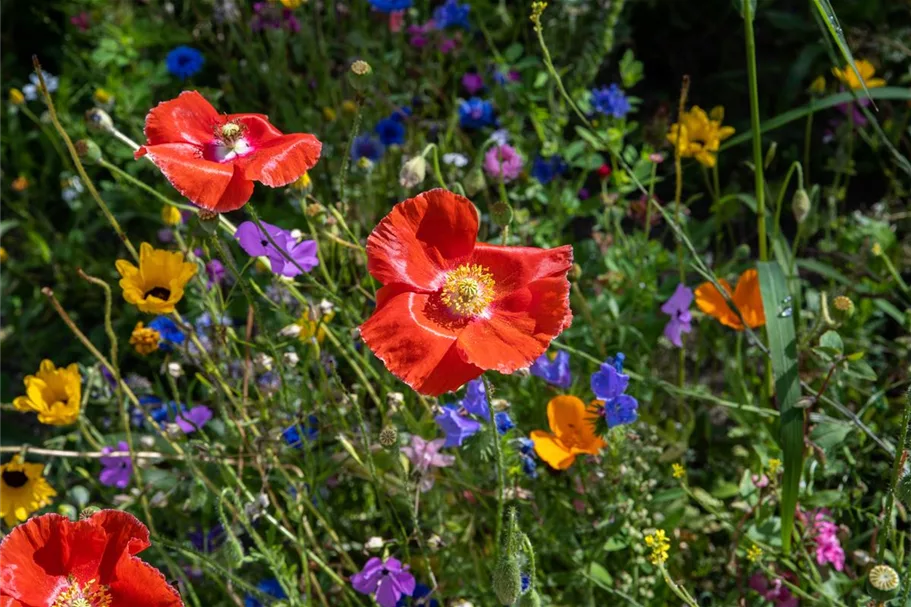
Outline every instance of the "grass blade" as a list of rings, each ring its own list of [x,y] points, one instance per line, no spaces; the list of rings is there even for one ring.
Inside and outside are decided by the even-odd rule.
[[[801,476],[804,439],[804,411],[797,406],[800,395],[800,387],[797,358],[797,343],[790,296],[784,274],[777,262],[758,262],[757,266],[763,303],[774,381],[774,386],[780,412],[779,425],[779,439],[783,453],[784,466],[781,503],[781,521],[782,545],[785,553],[789,553]]]
[[[854,72],[861,84],[866,95],[869,97],[870,93],[865,83],[856,66],[851,52],[846,40],[842,29],[832,6],[829,0],[813,0],[813,3],[831,36],[835,42],[846,64],[848,64]]]

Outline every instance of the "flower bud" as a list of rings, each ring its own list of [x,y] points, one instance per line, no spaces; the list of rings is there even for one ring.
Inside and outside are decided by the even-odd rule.
[[[210,235],[214,234],[218,225],[218,213],[216,212],[201,208],[197,216],[200,226],[204,232]]]
[[[166,371],[171,377],[175,378],[179,378],[184,375],[183,366],[178,362],[169,362],[166,366]]]
[[[839,323],[847,322],[853,315],[855,311],[855,306],[852,300],[845,296],[838,296],[833,299],[832,306],[832,315],[834,320]]]
[[[811,203],[808,194],[803,188],[799,188],[792,198],[792,210],[794,217],[798,224],[803,223],[809,214],[811,207]]]
[[[512,605],[519,597],[521,593],[521,574],[518,562],[514,556],[504,555],[499,561],[494,570],[493,577],[493,589],[499,601],[504,605]]]
[[[254,356],[253,361],[254,365],[258,371],[270,371],[273,366],[273,358],[265,353],[259,352]]]
[[[300,361],[299,357],[297,353],[293,351],[288,351],[283,354],[283,362],[288,366],[296,366]]]
[[[412,188],[422,183],[426,176],[427,160],[421,155],[417,155],[406,162],[401,169],[399,176],[400,185],[405,188]]]
[[[511,206],[507,202],[500,201],[491,206],[490,213],[491,218],[499,227],[507,227],[513,221],[513,211]]]
[[[76,142],[74,146],[79,157],[83,160],[89,163],[95,164],[101,159],[102,155],[101,151],[98,145],[89,139],[83,139]]]
[[[889,600],[895,596],[899,589],[900,581],[898,574],[892,567],[884,564],[880,564],[873,567],[868,573],[867,578],[866,591],[877,601],[884,602]]]
[[[99,108],[92,108],[85,113],[85,119],[89,128],[100,131],[108,132],[112,132],[114,127],[113,122],[109,114],[105,111]]]
[[[541,603],[540,597],[536,590],[532,588],[525,593],[519,600],[518,607],[540,607]]]
[[[465,176],[464,184],[466,192],[469,196],[473,196],[487,187],[486,180],[480,167],[475,167]]]
[[[162,206],[161,215],[162,220],[166,225],[173,226],[179,225],[182,220],[182,216],[180,210],[174,206],[166,204]]]

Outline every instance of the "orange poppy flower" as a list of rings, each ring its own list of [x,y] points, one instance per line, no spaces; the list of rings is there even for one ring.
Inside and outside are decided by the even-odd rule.
[[[597,455],[602,448],[606,446],[606,442],[595,434],[595,421],[598,417],[597,413],[588,408],[582,400],[574,396],[562,395],[554,398],[547,405],[548,420],[552,432],[537,430],[530,433],[537,454],[554,469],[565,470],[573,464],[577,455],[582,454]]]
[[[477,212],[469,200],[446,190],[434,189],[400,203],[374,229],[367,241],[368,271],[384,285],[377,293],[375,313],[360,327],[362,339],[391,372],[421,394],[437,395],[456,389],[490,369],[507,374],[530,366],[571,322],[567,274],[572,265],[572,246],[547,249],[477,243],[479,223]]]
[[[719,279],[719,283],[724,287],[750,328],[762,327],[766,322],[758,278],[758,273],[756,269],[749,269],[741,274],[736,287],[732,295],[729,283],[723,279]],[[700,310],[716,319],[724,325],[739,331],[744,329],[743,323],[729,306],[720,292],[711,282],[704,282],[695,291],[695,301]]]

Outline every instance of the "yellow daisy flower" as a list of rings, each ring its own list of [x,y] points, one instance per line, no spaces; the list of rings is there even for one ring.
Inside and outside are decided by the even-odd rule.
[[[0,515],[8,526],[13,526],[28,519],[32,513],[50,504],[56,492],[43,477],[44,464],[23,463],[17,453],[8,464],[0,465]]]
[[[887,84],[885,80],[881,78],[873,78],[875,71],[875,67],[868,61],[864,59],[854,61],[858,71],[862,79],[858,79],[857,75],[849,65],[846,65],[844,69],[836,68],[832,68],[833,75],[846,86],[854,90],[863,88],[862,81],[868,89],[873,88],[882,87]]]
[[[677,153],[682,157],[692,157],[705,166],[710,168],[715,166],[717,153],[721,142],[734,134],[735,128],[721,125],[724,115],[724,108],[718,105],[708,114],[698,106],[694,106],[680,117],[680,122],[673,124],[666,137],[671,144],[677,147]]]
[[[129,342],[140,355],[146,355],[158,350],[161,336],[157,330],[151,328],[145,327],[142,322],[138,322],[131,335]]]
[[[123,291],[124,299],[144,312],[156,314],[167,314],[173,312],[177,303],[182,299],[186,284],[197,273],[197,265],[184,261],[183,253],[156,249],[147,243],[142,243],[140,249],[140,259],[138,268],[126,260],[117,260],[116,267],[122,278],[119,283]]]
[[[81,377],[76,363],[64,368],[56,368],[53,362],[46,359],[41,362],[39,370],[36,375],[29,375],[24,380],[26,395],[14,399],[14,407],[20,411],[37,413],[39,422],[49,425],[62,426],[76,423],[81,407]]]
[[[285,8],[294,9],[299,8],[304,2],[304,0],[280,0],[280,2]]]
[[[296,191],[301,192],[306,192],[310,190],[312,186],[312,180],[307,171],[303,175],[291,184],[291,188]]]

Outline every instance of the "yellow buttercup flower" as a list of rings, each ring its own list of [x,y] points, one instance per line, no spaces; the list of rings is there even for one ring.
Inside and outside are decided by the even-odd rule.
[[[12,189],[17,192],[22,192],[26,190],[30,185],[30,183],[26,176],[20,174],[11,184]]]
[[[314,339],[320,344],[324,341],[326,334],[325,325],[333,319],[334,315],[334,311],[320,315],[318,311],[310,310],[303,314],[296,324],[301,328],[298,339],[305,342]]]
[[[771,475],[776,475],[782,465],[782,460],[775,458],[773,458],[768,460],[768,473]]]
[[[184,261],[184,253],[155,249],[147,243],[141,243],[139,268],[126,260],[117,260],[116,267],[122,278],[119,283],[123,291],[123,298],[143,312],[157,314],[167,314],[173,312],[177,303],[182,299],[186,284],[197,273],[197,265]]]
[[[93,100],[99,105],[105,106],[111,103],[113,99],[113,95],[108,91],[102,88],[97,88],[93,94]]]
[[[685,469],[682,465],[678,463],[674,463],[672,466],[672,471],[673,477],[679,479],[684,477],[686,473]]]
[[[307,171],[303,175],[291,184],[292,189],[301,192],[305,192],[309,190],[312,186],[312,180]]]
[[[53,362],[46,359],[41,362],[39,370],[36,375],[28,375],[24,381],[26,395],[14,399],[14,407],[20,411],[37,413],[39,422],[49,425],[62,426],[76,423],[81,407],[81,377],[76,363],[64,368],[56,368]]]
[[[762,549],[758,546],[754,544],[748,550],[746,555],[748,560],[752,563],[758,562],[761,558],[763,553]]]
[[[50,486],[43,476],[44,465],[24,463],[17,453],[8,464],[0,465],[0,515],[8,526],[13,526],[28,519],[31,514],[51,503],[51,498],[56,495],[56,491]]]
[[[25,103],[25,96],[21,90],[16,88],[12,88],[9,92],[9,102],[14,105],[20,105]]]
[[[724,115],[724,108],[718,105],[708,114],[698,106],[694,106],[680,117],[679,122],[672,125],[666,137],[669,142],[676,147],[679,157],[692,157],[705,166],[710,168],[715,166],[717,153],[721,142],[733,135],[736,129],[721,125]]]
[[[161,337],[159,331],[144,326],[142,322],[138,322],[133,331],[130,338],[130,343],[140,355],[146,355],[156,351],[159,347]]]
[[[180,224],[182,220],[182,216],[180,210],[174,206],[166,204],[161,208],[161,217],[164,223],[171,226],[175,226]]]
[[[663,529],[659,529],[645,537],[645,543],[651,550],[649,557],[650,562],[656,565],[660,565],[667,561],[669,554],[670,544]]]
[[[868,89],[873,88],[882,87],[887,84],[885,80],[881,78],[872,78],[875,73],[875,68],[868,60],[862,59],[854,61],[861,78],[860,80],[850,65],[846,65],[844,69],[836,68],[832,68],[833,75],[843,84],[849,88],[854,90],[863,88],[862,81]]]

